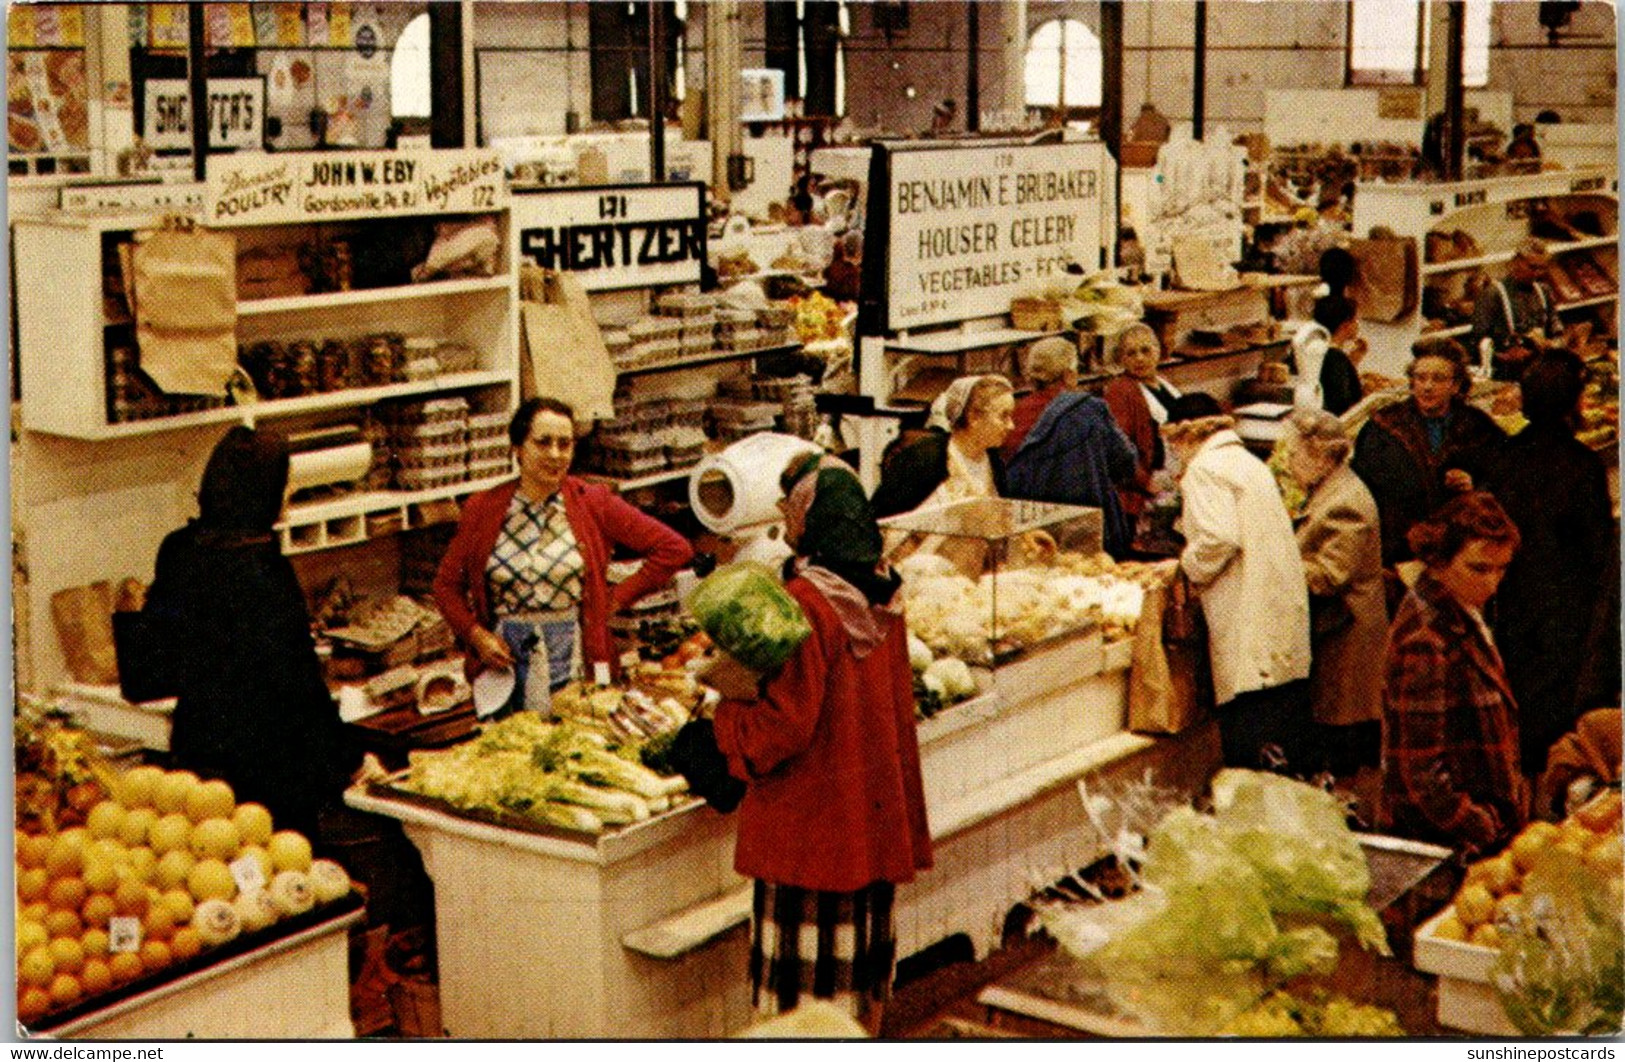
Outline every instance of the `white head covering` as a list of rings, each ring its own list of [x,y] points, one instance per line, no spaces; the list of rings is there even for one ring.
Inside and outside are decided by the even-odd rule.
[[[1301,327],[1294,335],[1291,343],[1297,367],[1297,379],[1294,391],[1294,404],[1297,408],[1318,409],[1323,407],[1319,381],[1324,358],[1330,346],[1330,335],[1326,328],[1317,323],[1310,323]]]
[[[972,390],[983,377],[978,375],[957,378],[933,401],[927,422],[927,426],[950,432],[963,413],[970,398]]]

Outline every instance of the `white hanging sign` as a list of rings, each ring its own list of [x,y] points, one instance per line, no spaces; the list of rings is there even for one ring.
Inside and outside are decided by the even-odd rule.
[[[264,104],[265,86],[263,77],[212,78],[207,82],[209,141],[210,148],[262,149],[264,141]],[[154,79],[146,81],[144,104],[144,142],[154,150],[186,150],[192,147],[190,89],[185,79]]]
[[[706,253],[706,226],[702,183],[523,190],[514,193],[511,208],[516,260],[545,268],[576,273],[586,291],[599,291],[663,285],[698,283]]]
[[[321,221],[437,213],[479,213],[507,208],[508,193],[500,157],[493,150],[461,149],[419,152],[375,151],[288,153],[211,157],[208,165],[206,225],[228,226]]]
[[[1001,145],[893,150],[888,154],[886,327],[892,331],[1008,313],[1011,298],[1059,277],[1067,263],[1076,261],[1089,271],[1099,268],[1108,186],[1104,146],[1097,143],[1066,143],[1051,145]]]

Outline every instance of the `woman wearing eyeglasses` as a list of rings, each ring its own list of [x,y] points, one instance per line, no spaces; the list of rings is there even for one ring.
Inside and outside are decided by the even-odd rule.
[[[532,398],[520,404],[508,429],[520,473],[515,480],[468,498],[456,535],[441,562],[434,585],[435,601],[468,654],[469,675],[490,669],[514,671],[514,691],[501,710],[546,710],[551,692],[601,663],[615,671],[615,655],[608,617],[664,585],[693,555],[682,536],[602,487],[568,475],[576,446],[572,407],[554,399]],[[637,571],[611,588],[605,573],[617,547],[644,559]]]
[[[1451,339],[1418,348],[1408,371],[1411,395],[1402,402],[1376,411],[1358,435],[1351,466],[1370,491],[1377,504],[1381,525],[1383,566],[1390,568],[1413,557],[1406,536],[1412,526],[1435,511],[1455,492],[1471,489],[1471,481],[1461,466],[1472,455],[1504,435],[1488,414],[1468,404],[1465,397],[1470,386],[1465,351]]]

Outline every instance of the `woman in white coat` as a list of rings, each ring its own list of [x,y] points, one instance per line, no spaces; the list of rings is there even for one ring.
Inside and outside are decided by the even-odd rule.
[[[1290,417],[1286,437],[1287,470],[1307,495],[1306,509],[1296,531],[1311,599],[1312,642],[1311,699],[1326,768],[1339,778],[1347,778],[1363,768],[1378,767],[1383,673],[1378,663],[1384,659],[1389,621],[1382,582],[1381,541],[1376,503],[1365,485],[1347,464],[1353,443],[1338,417],[1321,410],[1300,410]]]
[[[1292,526],[1272,474],[1263,462],[1248,451],[1213,397],[1198,393],[1178,398],[1162,428],[1163,438],[1179,459],[1184,545],[1180,568],[1199,596],[1206,621],[1224,764],[1230,767],[1279,769],[1297,775],[1313,774],[1313,737],[1306,679],[1310,670],[1310,628],[1305,574]]]

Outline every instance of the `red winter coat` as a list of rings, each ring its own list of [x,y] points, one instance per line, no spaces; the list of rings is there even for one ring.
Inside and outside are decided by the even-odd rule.
[[[632,506],[608,489],[566,476],[562,488],[567,517],[578,542],[585,566],[580,607],[582,655],[586,665],[601,661],[616,664],[608,623],[609,616],[663,586],[692,556],[692,548],[678,533]],[[435,602],[459,640],[466,648],[475,625],[493,630],[493,616],[487,594],[486,568],[519,483],[518,479],[471,496],[465,501],[457,532],[441,562],[434,583]],[[637,572],[610,590],[605,575],[616,544],[645,559]],[[467,669],[470,678],[482,669],[476,653],[468,652]]]
[[[808,617],[813,633],[766,686],[759,701],[724,700],[715,711],[715,735],[734,775],[750,783],[741,807],[734,868],[742,875],[776,884],[848,893],[880,880],[902,884],[933,864],[922,784],[906,627],[900,614],[882,613],[888,636],[861,662],[851,654],[847,635],[832,607],[812,584],[797,577],[786,585]]]

